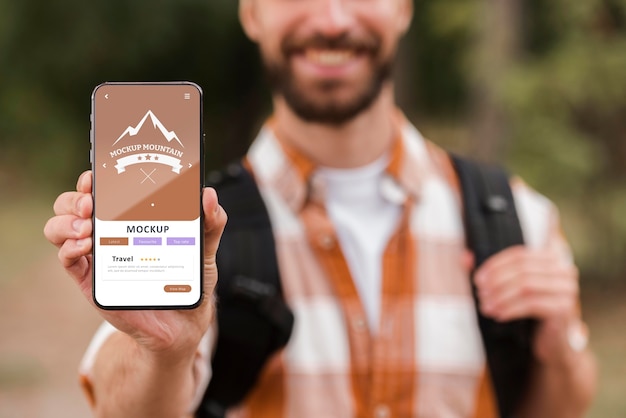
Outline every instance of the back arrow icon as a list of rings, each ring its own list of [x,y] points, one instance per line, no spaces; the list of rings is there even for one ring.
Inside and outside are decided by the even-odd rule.
[[[104,163],[103,166],[103,168],[106,168],[106,163]]]
[[[104,98],[105,96],[105,99],[107,99],[109,98],[109,94],[105,94]]]

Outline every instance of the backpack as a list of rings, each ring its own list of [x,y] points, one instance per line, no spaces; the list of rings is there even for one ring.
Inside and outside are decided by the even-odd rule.
[[[283,299],[271,225],[267,210],[252,175],[238,162],[230,165],[223,171],[209,173],[207,184],[216,188],[222,205],[229,217],[217,255],[219,278],[217,289],[217,306],[218,338],[212,363],[212,377],[196,415],[197,418],[223,418],[228,408],[241,402],[253,387],[267,359],[275,352],[286,345],[293,327],[294,317]],[[515,207],[507,173],[501,167],[480,163],[450,154],[461,185],[467,246],[474,254],[476,268],[492,255],[509,246],[523,244],[522,233]],[[528,319],[499,323],[482,315],[477,307],[478,323],[481,333],[498,408],[501,418],[513,418],[516,408],[527,388],[533,359],[531,346],[535,321]],[[478,308],[477,292],[472,279],[473,296]]]

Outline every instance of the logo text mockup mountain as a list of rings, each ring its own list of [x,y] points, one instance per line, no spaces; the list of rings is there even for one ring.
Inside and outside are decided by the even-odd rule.
[[[159,129],[168,142],[175,140],[184,148],[183,144],[179,139],[174,131],[168,131],[165,127],[151,110],[148,111],[138,124],[136,127],[129,126],[122,134],[113,144],[114,145],[118,143],[125,135],[134,136],[138,134],[147,118],[150,117],[154,127]]]

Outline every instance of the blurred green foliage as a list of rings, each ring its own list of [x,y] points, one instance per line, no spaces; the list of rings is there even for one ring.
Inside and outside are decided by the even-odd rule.
[[[184,0],[118,1],[98,0],[90,2],[75,0],[62,0],[58,2],[0,0],[0,142],[3,151],[0,157],[0,187],[15,187],[22,182],[9,175],[16,172],[39,184],[71,187],[79,171],[88,168],[88,120],[91,90],[104,81],[142,81],[191,80],[201,84],[205,93],[205,122],[207,129],[209,164],[217,164],[242,152],[245,147],[242,138],[250,136],[255,121],[254,114],[268,100],[259,90],[261,74],[254,68],[258,66],[255,49],[243,36],[237,22],[236,3],[231,0],[211,1]]]
[[[556,201],[561,208],[581,265],[588,276],[601,276],[615,279],[623,277],[626,267],[623,256],[626,252],[626,115],[626,0],[590,0],[574,3],[563,0],[554,0],[542,5],[547,42],[543,45],[540,39],[534,39],[512,71],[503,78],[500,90],[503,104],[511,116],[512,144],[509,154],[513,167],[529,181]]]
[[[626,249],[626,76],[626,0],[586,0],[580,3],[563,0],[416,0],[414,22],[402,45],[397,69],[399,100],[407,115],[433,140],[445,146],[479,155],[494,153],[525,180],[558,203],[583,273],[608,280],[623,276],[626,266],[622,256]],[[215,167],[241,154],[271,108],[255,48],[244,36],[237,21],[236,0],[108,0],[43,2],[39,0],[0,1],[0,199],[10,191],[39,185],[53,194],[72,186],[78,173],[88,167],[88,120],[91,90],[103,81],[193,80],[204,88],[208,167]],[[478,138],[474,126],[481,114],[494,114],[496,123],[501,125],[492,138]],[[499,30],[495,6],[514,9]],[[494,42],[506,35],[514,38],[509,44]]]

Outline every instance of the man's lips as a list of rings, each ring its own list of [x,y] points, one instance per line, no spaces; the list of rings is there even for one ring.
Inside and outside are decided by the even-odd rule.
[[[359,36],[347,34],[332,38],[328,38],[318,34],[308,38],[288,37],[284,40],[281,48],[285,57],[303,59],[310,64],[329,67],[336,67],[348,64],[357,60],[357,59],[376,56],[381,42],[375,36]]]
[[[330,49],[308,48],[303,53],[303,57],[310,63],[325,67],[339,67],[347,64],[355,60],[358,54],[354,50],[346,49]]]
[[[317,79],[336,79],[350,77],[362,71],[366,65],[367,54],[360,53],[350,49],[335,49],[313,48],[307,48],[298,53],[291,55],[291,62],[295,71],[302,76]]]

